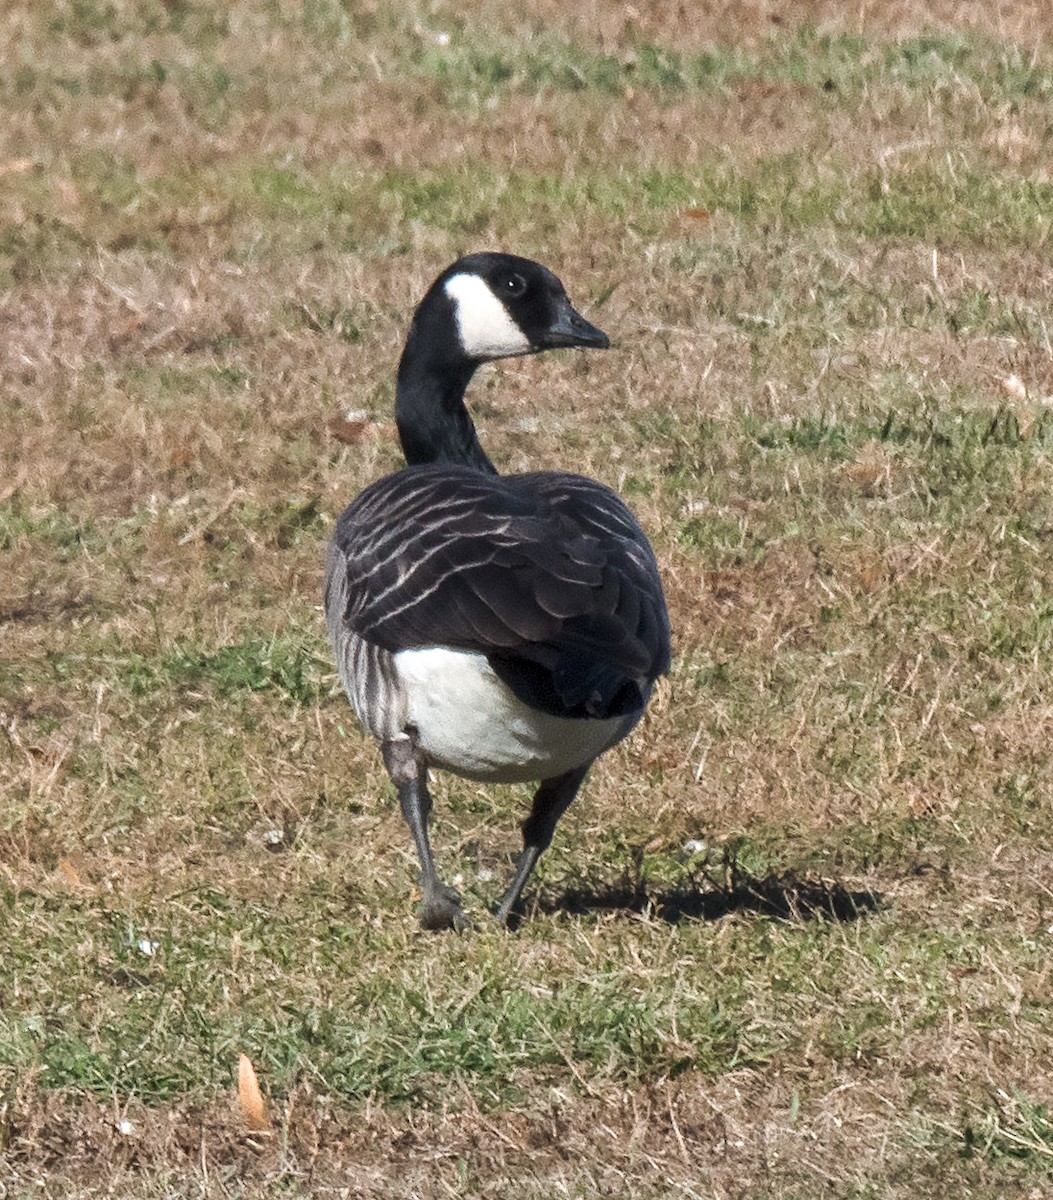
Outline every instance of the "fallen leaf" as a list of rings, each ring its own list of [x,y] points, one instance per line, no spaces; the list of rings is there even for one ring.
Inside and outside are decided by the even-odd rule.
[[[195,461],[197,456],[194,450],[188,445],[179,445],[172,449],[169,455],[169,470],[187,470]]]
[[[238,1100],[247,1125],[252,1131],[271,1131],[271,1125],[264,1100],[252,1062],[242,1053],[239,1057],[238,1084]]]
[[[364,420],[349,420],[342,418],[334,418],[327,425],[328,431],[333,438],[345,444],[357,444],[365,439],[368,426],[368,422]]]
[[[328,422],[327,430],[334,439],[346,444],[353,445],[368,441],[397,440],[397,427],[392,422],[380,422],[365,418],[336,417]]]
[[[69,858],[64,857],[60,859],[58,864],[60,872],[68,885],[72,888],[79,890],[83,889],[87,886],[82,879],[74,865]]]

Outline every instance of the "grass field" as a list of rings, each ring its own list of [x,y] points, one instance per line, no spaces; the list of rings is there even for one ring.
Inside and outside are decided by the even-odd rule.
[[[0,1187],[4,1197],[619,1197],[704,1200],[1053,1197],[1053,120],[1053,13],[1045,3],[600,2],[71,0],[15,1],[0,23]],[[378,757],[337,688],[319,616],[321,560],[334,515],[363,485],[400,463],[391,420],[393,373],[410,311],[431,278],[459,252],[498,247],[542,259],[615,343],[610,353],[547,355],[482,371],[469,397],[485,446],[507,471],[568,464],[618,487],[652,538],[668,588],[676,660],[639,731],[599,763],[541,865],[519,930],[428,936],[415,923],[415,857]],[[438,778],[435,830],[442,869],[479,915],[501,890],[530,792]],[[237,1098],[239,1055],[251,1058],[266,1098],[268,1128],[254,1130]]]

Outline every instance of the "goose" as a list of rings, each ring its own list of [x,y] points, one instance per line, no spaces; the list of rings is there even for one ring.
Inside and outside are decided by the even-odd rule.
[[[463,396],[480,363],[563,347],[607,348],[608,336],[574,310],[559,278],[543,265],[511,254],[487,252],[462,256],[436,278],[415,311],[396,374],[396,423],[407,466],[367,486],[336,520],[324,574],[324,613],[340,680],[361,723],[377,741],[420,861],[421,923],[428,930],[466,926],[458,893],[439,878],[429,839],[428,769],[436,767],[479,782],[538,782],[513,875],[493,914],[507,925],[530,875],[595,759],[625,737],[641,718],[656,680],[670,667],[669,620],[655,556],[643,531],[616,492],[591,479],[561,470],[501,475],[482,448]]]

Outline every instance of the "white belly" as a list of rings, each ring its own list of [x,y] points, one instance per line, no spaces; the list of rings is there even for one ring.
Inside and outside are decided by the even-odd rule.
[[[406,723],[415,729],[415,741],[433,764],[474,779],[503,782],[551,779],[586,764],[624,737],[636,722],[636,715],[602,719],[566,719],[539,712],[522,703],[497,676],[483,655],[436,648],[399,651],[394,657],[406,704]]]

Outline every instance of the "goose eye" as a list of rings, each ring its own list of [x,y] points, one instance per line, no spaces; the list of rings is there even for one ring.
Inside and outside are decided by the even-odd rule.
[[[521,297],[525,292],[527,288],[526,280],[519,273],[514,273],[507,276],[504,280],[502,289],[505,296],[514,299]]]

